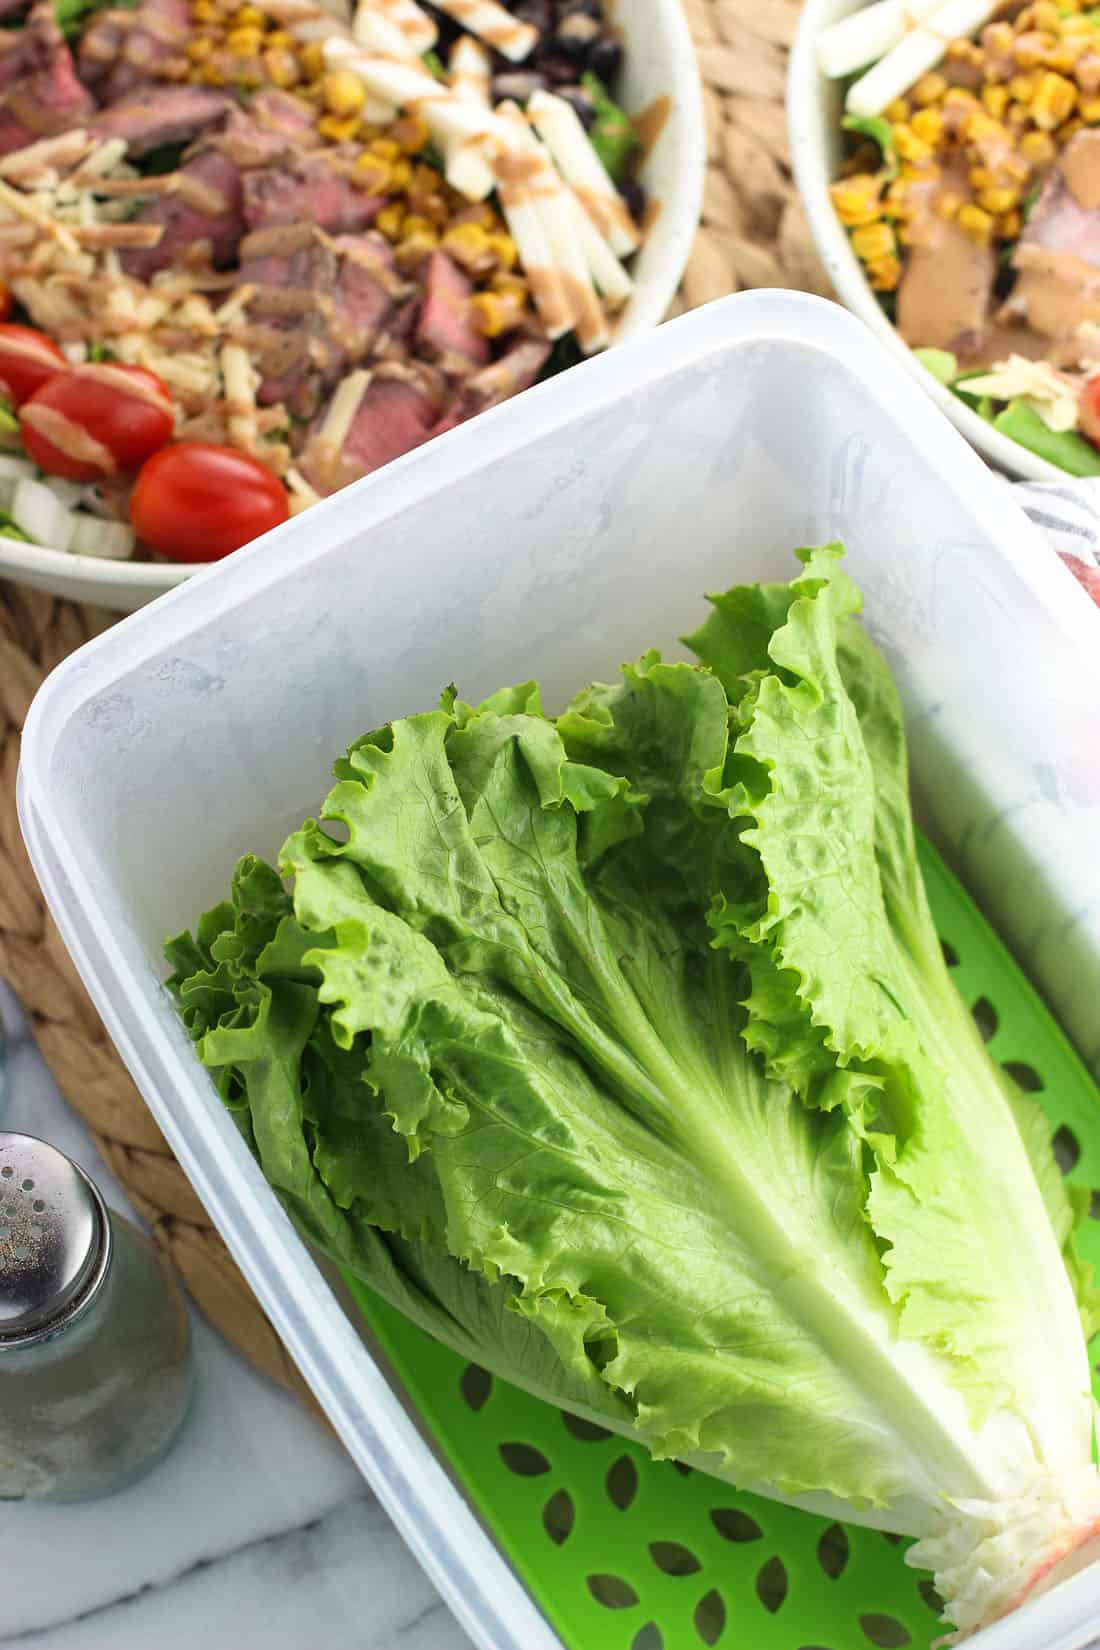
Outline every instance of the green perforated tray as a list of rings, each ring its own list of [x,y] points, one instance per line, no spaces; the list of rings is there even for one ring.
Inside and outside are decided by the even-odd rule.
[[[346,1280],[451,1468],[568,1650],[867,1650],[867,1646],[927,1649],[942,1632],[931,1582],[903,1562],[907,1542],[859,1527],[844,1526],[755,1497],[675,1463],[655,1463],[638,1447],[567,1415],[470,1365],[429,1338],[365,1288]],[[954,978],[992,1051],[1024,1088],[1036,1092],[1049,1118],[1059,1162],[1071,1180],[1100,1186],[1100,1094],[1068,1042],[1005,949],[935,852],[922,843],[921,862],[934,916]],[[1081,1247],[1100,1267],[1100,1220],[1090,1221]]]

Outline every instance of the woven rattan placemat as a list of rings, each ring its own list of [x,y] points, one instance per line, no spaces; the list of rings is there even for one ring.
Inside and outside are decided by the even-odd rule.
[[[132,1199],[199,1306],[224,1336],[258,1367],[314,1405],[294,1366],[212,1226],[108,1039],[47,914],[20,836],[16,818],[15,787],[20,731],[32,696],[48,670],[116,616],[0,582],[0,972],[23,1002],[41,1051],[67,1099],[89,1124],[101,1153]],[[787,50],[799,9],[794,0],[683,0],[699,55],[707,117],[708,161],[703,220],[673,314],[751,286],[787,287],[829,293],[792,185],[783,105]]]

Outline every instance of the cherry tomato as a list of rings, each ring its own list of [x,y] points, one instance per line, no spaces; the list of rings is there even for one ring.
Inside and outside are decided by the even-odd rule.
[[[69,368],[69,363],[56,343],[43,333],[32,328],[0,321],[0,393],[14,405],[19,406],[46,382]]]
[[[1095,445],[1100,448],[1100,377],[1094,377],[1086,382],[1080,394],[1078,421],[1081,432]]]
[[[161,380],[142,367],[120,364],[85,364],[52,378],[23,403],[20,416],[22,442],[29,457],[46,472],[75,481],[93,481],[139,465],[172,438],[174,423],[170,395]]]
[[[12,295],[9,288],[4,283],[0,281],[0,322],[5,321],[10,316],[13,304]]]
[[[279,480],[256,459],[233,448],[200,441],[182,441],[163,448],[142,466],[130,500],[130,520],[137,534],[152,550],[178,562],[210,562],[223,557],[288,518],[289,510],[286,492]]]

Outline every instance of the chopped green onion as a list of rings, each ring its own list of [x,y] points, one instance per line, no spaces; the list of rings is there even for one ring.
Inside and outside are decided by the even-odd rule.
[[[586,72],[582,77],[582,86],[591,99],[595,110],[595,119],[588,133],[589,141],[613,181],[618,184],[626,177],[629,161],[639,145],[639,138],[628,116],[612,98],[601,80],[593,72]]]

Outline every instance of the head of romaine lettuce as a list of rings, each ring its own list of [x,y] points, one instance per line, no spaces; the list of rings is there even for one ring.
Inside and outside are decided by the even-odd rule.
[[[168,947],[180,1011],[264,1172],[303,1233],[445,1343],[536,1394],[758,1491],[923,1537],[913,1557],[933,1570],[953,1624],[966,1630],[1005,1610],[1100,1511],[1084,1326],[1095,1304],[1072,1244],[1075,1212],[1052,1158],[1043,1117],[991,1061],[945,970],[916,861],[901,713],[889,670],[854,617],[860,601],[833,545],[800,553],[805,570],[789,584],[731,589],[689,643],[700,664],[665,663],[653,652],[549,718],[532,683],[502,691],[475,708],[449,692],[438,710],[393,722],[347,752],[322,811],[284,844],[279,870],[242,859],[228,901]]]

